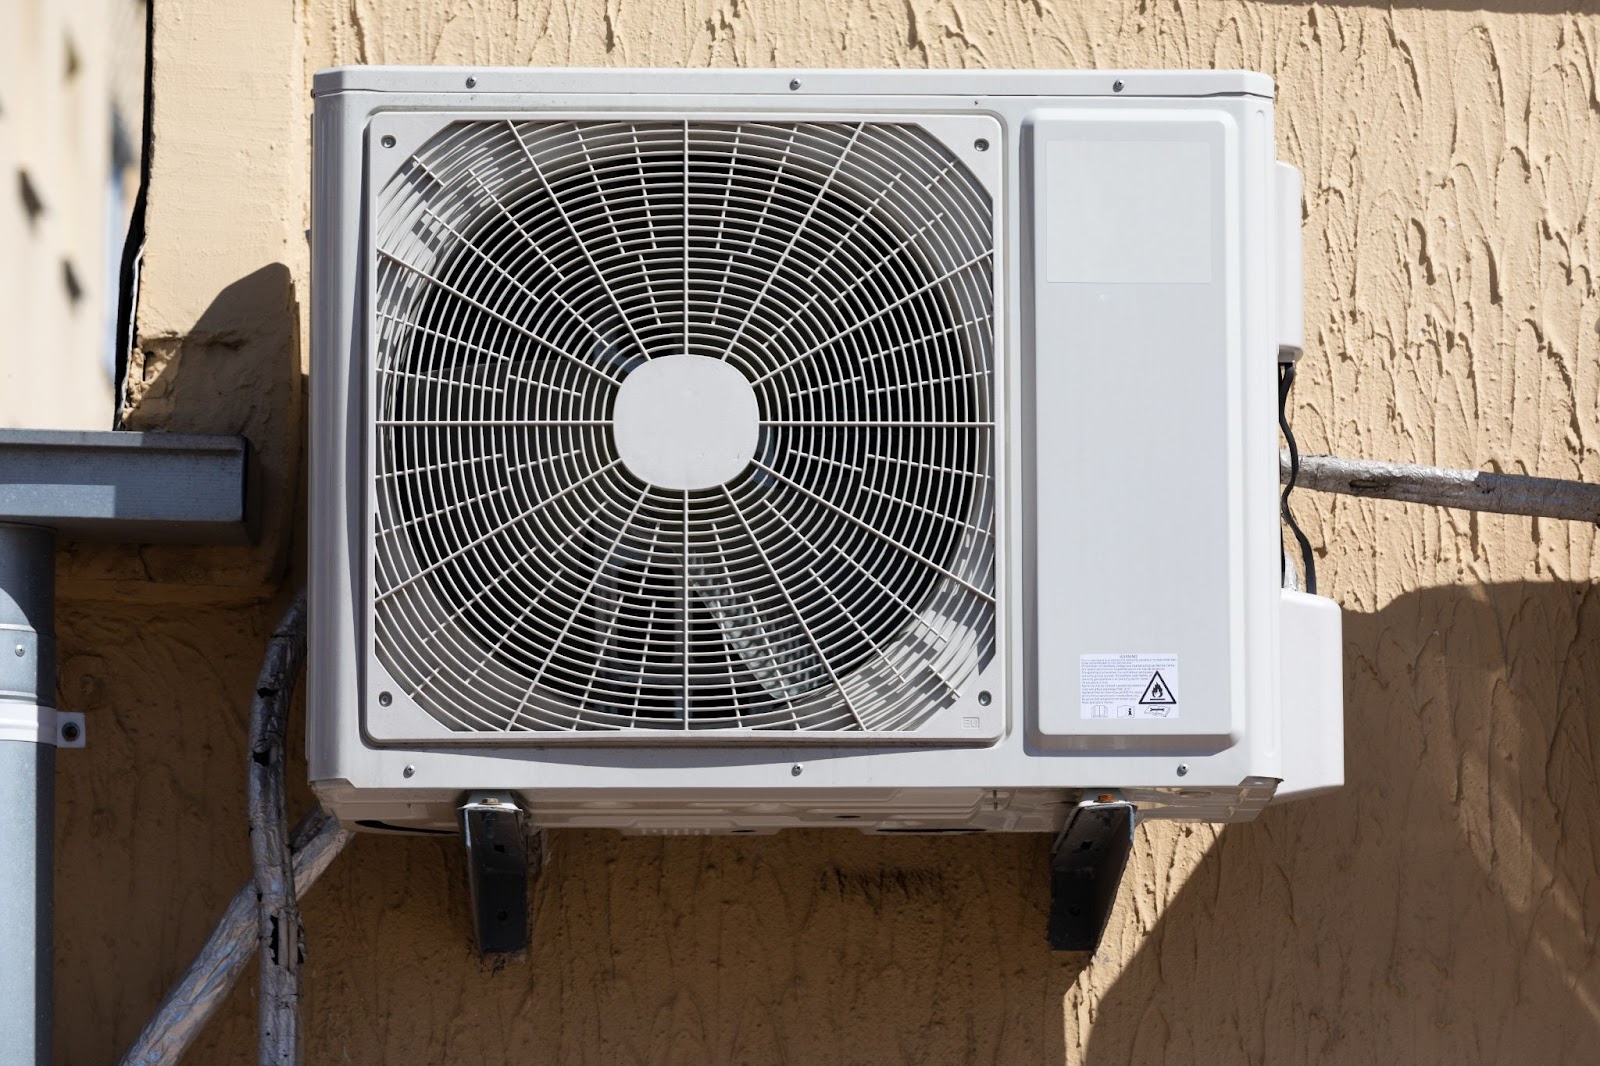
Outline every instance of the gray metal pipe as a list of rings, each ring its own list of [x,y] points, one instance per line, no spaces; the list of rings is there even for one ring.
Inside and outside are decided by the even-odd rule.
[[[0,524],[0,723],[9,723],[11,739],[0,739],[0,1062],[46,1064],[52,1061],[52,979],[53,838],[55,739],[15,738],[17,723],[37,719],[39,706],[53,707],[56,688],[54,613],[54,532],[49,528]]]
[[[53,784],[55,757],[54,745],[0,740],[0,961],[0,1062],[46,1064],[52,1061],[51,1029],[52,1019]]]

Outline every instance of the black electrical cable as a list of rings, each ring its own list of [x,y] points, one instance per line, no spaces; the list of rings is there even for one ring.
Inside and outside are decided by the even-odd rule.
[[[1290,460],[1289,476],[1283,487],[1280,499],[1281,517],[1287,524],[1300,548],[1303,563],[1305,592],[1316,594],[1316,581],[1314,555],[1310,542],[1297,523],[1289,503],[1289,497],[1295,486],[1299,469],[1299,455],[1295,439],[1289,425],[1287,414],[1288,398],[1294,382],[1296,369],[1294,363],[1280,363],[1279,368],[1279,426],[1286,441]],[[1282,566],[1288,566],[1280,548]]]

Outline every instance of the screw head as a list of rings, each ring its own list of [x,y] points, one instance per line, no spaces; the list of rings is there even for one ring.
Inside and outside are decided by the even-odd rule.
[[[73,743],[77,741],[80,735],[80,728],[75,722],[67,722],[61,726],[61,733],[62,739],[69,743]]]
[[[26,650],[24,645],[19,643],[15,647],[15,655],[18,657],[24,657],[26,654]]]
[[[791,775],[797,777],[803,774],[803,767],[799,764],[794,764],[791,768]]]
[[[378,701],[381,706],[387,707],[391,705],[393,698],[391,693],[387,691],[379,692]]]
[[[413,777],[416,771],[416,766],[407,764],[402,771],[404,778],[409,778]]]
[[[1176,771],[1178,776],[1182,777],[1187,775],[1189,769],[1187,764],[1179,764]]]
[[[396,143],[395,137],[391,135],[385,135],[381,137],[380,142],[381,146],[386,149],[393,148]]]
[[[797,79],[795,79],[790,81],[788,86],[791,91],[795,91],[801,89],[801,82]]]
[[[1122,92],[1125,86],[1123,81],[1119,80],[1114,80],[1112,88],[1114,92]]]
[[[477,79],[474,77],[468,76],[465,81],[465,86],[470,89],[475,87],[477,83]]]
[[[984,152],[988,150],[990,146],[989,141],[984,138],[979,138],[974,141],[973,148],[979,152]]]
[[[977,695],[977,701],[980,706],[989,706],[992,701],[992,695],[988,690],[980,691]]]

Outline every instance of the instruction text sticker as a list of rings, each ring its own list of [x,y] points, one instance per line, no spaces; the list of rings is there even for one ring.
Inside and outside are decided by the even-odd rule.
[[[1085,720],[1158,720],[1179,718],[1180,700],[1178,657],[1172,654],[1087,654],[1080,657],[1080,682],[1081,718]]]

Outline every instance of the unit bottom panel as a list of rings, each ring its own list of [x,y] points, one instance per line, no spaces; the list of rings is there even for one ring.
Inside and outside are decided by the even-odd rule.
[[[768,834],[786,828],[847,828],[878,834],[949,834],[995,832],[1055,832],[1063,824],[1067,810],[1090,794],[1078,790],[904,789],[900,790],[832,790],[773,792],[619,792],[603,799],[590,794],[515,791],[511,794],[538,826],[549,828],[603,828],[644,835]],[[456,832],[460,793],[355,789],[341,782],[319,782],[316,786],[324,804],[352,829],[400,832]],[[1275,781],[1235,788],[1123,789],[1117,793],[1138,806],[1141,819],[1173,819],[1224,822],[1252,820],[1272,797]]]

